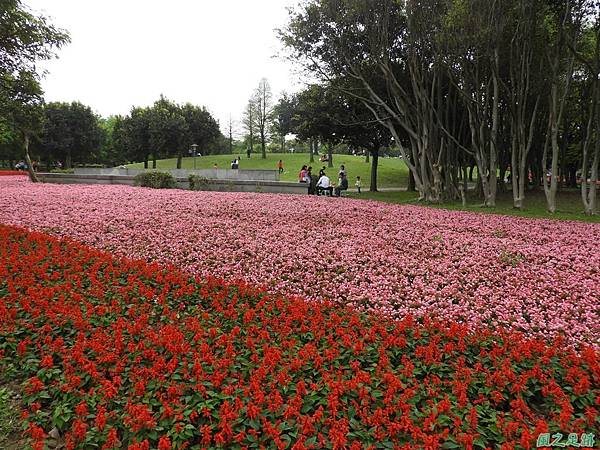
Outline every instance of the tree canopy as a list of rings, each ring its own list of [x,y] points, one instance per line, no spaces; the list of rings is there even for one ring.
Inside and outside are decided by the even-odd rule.
[[[134,107],[128,116],[120,119],[115,126],[113,139],[116,146],[124,161],[144,161],[146,167],[151,156],[154,168],[158,158],[177,157],[177,167],[180,168],[183,156],[188,154],[192,144],[197,144],[200,152],[207,154],[216,150],[213,146],[222,144],[223,137],[219,128],[219,124],[205,108],[189,104],[179,105],[162,96],[149,108]]]
[[[45,105],[43,109],[44,117],[44,124],[39,136],[39,144],[36,149],[40,156],[48,162],[56,160],[61,161],[65,168],[72,168],[73,161],[84,162],[92,162],[99,159],[101,147],[106,136],[99,119],[93,112],[90,107],[77,102],[68,103],[60,102],[52,102]]]

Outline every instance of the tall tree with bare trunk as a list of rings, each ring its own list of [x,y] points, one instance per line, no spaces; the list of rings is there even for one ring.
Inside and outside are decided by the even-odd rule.
[[[582,40],[581,48],[571,48],[574,55],[582,65],[582,71],[585,75],[586,81],[581,100],[584,112],[587,113],[587,122],[583,128],[581,174],[581,195],[585,213],[589,215],[597,214],[597,189],[600,159],[600,0],[595,5],[595,11],[593,10]]]
[[[266,159],[266,145],[268,137],[268,129],[273,110],[272,99],[272,94],[270,86],[266,78],[262,78],[259,85],[253,95],[251,102],[253,105],[255,126],[260,138],[261,150],[262,159]]]
[[[562,0],[552,4],[547,8],[545,16],[547,24],[546,28],[547,38],[546,55],[550,89],[547,97],[549,102],[546,138],[542,155],[543,184],[548,211],[553,214],[556,210],[556,196],[559,179],[559,135],[561,131],[566,104],[572,82],[575,60],[575,56],[569,53],[568,49],[575,46],[578,39],[584,11],[585,0]],[[550,166],[548,166],[548,151],[551,150]],[[545,174],[549,170],[549,175]]]

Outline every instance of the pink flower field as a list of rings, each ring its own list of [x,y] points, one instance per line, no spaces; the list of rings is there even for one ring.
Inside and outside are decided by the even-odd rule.
[[[230,280],[239,279],[266,287],[269,291],[303,296],[315,300],[327,298],[359,308],[376,310],[392,316],[432,316],[478,327],[506,327],[549,340],[561,334],[572,344],[600,345],[600,224],[525,219],[383,204],[376,202],[318,197],[238,193],[219,193],[145,189],[120,186],[74,186],[29,183],[24,177],[6,177],[0,179],[0,222],[69,237],[120,255],[171,263],[201,276],[210,274]]]

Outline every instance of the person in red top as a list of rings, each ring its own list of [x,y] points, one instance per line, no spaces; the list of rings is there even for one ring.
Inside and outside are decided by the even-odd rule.
[[[280,159],[277,165],[278,169],[278,173],[280,174],[284,172],[283,163],[281,159]]]
[[[298,177],[298,181],[302,183],[306,183],[307,181],[306,175],[307,171],[307,166],[305,165],[303,165]]]

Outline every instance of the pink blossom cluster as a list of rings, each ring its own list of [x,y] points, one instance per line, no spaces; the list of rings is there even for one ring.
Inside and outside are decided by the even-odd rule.
[[[600,345],[600,224],[519,218],[325,197],[236,193],[197,192],[112,186],[32,184],[21,177],[4,177],[0,182],[0,221],[82,241],[120,255],[174,264],[201,276],[209,274],[229,280],[242,279],[280,293],[299,295],[315,300],[328,299],[398,317],[410,314],[419,317],[432,316],[477,327],[508,327],[546,340],[562,334],[572,344]]]

